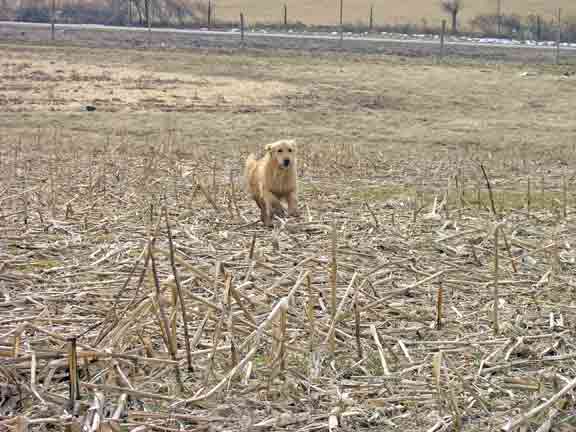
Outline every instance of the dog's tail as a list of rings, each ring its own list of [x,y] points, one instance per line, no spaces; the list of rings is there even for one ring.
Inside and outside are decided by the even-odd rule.
[[[255,154],[252,153],[248,155],[246,162],[246,166],[247,166],[258,159]]]
[[[246,174],[248,174],[248,172],[252,166],[258,159],[254,154],[250,154],[247,158],[246,160],[245,167]]]
[[[248,193],[249,191],[249,179],[252,166],[255,164],[258,159],[254,154],[250,154],[247,158],[245,163],[244,178],[244,188],[245,188]]]

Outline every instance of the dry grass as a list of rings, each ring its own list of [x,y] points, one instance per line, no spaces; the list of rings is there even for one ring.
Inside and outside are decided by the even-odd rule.
[[[217,20],[238,21],[239,14],[242,10],[251,22],[267,22],[276,23],[281,22],[283,15],[283,5],[287,3],[289,12],[289,19],[309,24],[328,25],[334,25],[338,23],[339,17],[339,3],[331,0],[318,0],[313,2],[303,0],[279,1],[247,0],[217,0],[216,5]],[[429,0],[407,0],[400,2],[392,2],[384,0],[360,0],[348,1],[344,0],[344,14],[346,23],[368,22],[370,6],[374,4],[374,18],[376,23],[385,24],[404,24],[409,23],[420,24],[425,20],[430,26],[438,26],[442,19],[448,18],[442,13],[439,1]],[[534,14],[539,14],[549,20],[554,17],[558,8],[562,8],[566,16],[576,15],[576,7],[572,1],[562,0],[550,2],[543,0],[503,0],[502,5],[502,12],[506,14],[517,14],[523,16]],[[480,14],[495,14],[497,10],[497,0],[486,0],[482,1],[465,1],[461,16],[461,22],[465,27],[471,19]]]
[[[19,110],[9,101],[0,116],[0,328],[1,422],[25,430],[86,426],[88,430],[179,430],[361,430],[398,427],[407,430],[493,430],[529,412],[526,431],[551,423],[556,431],[574,430],[574,309],[574,178],[568,169],[576,154],[573,146],[575,83],[557,70],[533,67],[535,74],[522,78],[520,66],[407,63],[397,58],[276,57],[149,52],[146,57],[125,51],[5,46],[1,48],[3,87],[18,86]],[[273,231],[261,227],[255,205],[242,192],[239,176],[244,156],[262,143],[289,135],[301,140],[302,219],[280,220]],[[212,99],[195,108],[167,96],[162,105],[144,104],[168,76],[179,79],[171,93],[215,92],[232,101],[246,96],[244,85],[260,87],[263,102],[219,104]],[[110,89],[123,95],[132,84],[122,77],[136,70],[159,85],[136,88],[120,106],[112,107]],[[65,95],[79,84],[91,88],[77,105],[66,103],[51,111],[40,110],[54,94]],[[71,78],[74,70],[81,76],[108,76],[100,85]],[[484,162],[492,188],[495,214],[478,161]],[[23,73],[14,73],[16,53],[27,62]],[[94,102],[97,112],[84,112],[76,108]],[[69,79],[54,80],[57,65]],[[48,86],[32,71],[52,77]]]
[[[218,77],[196,76],[190,73],[149,72],[130,65],[112,66],[104,61],[98,64],[89,63],[80,65],[59,60],[30,62],[17,51],[13,51],[3,58],[2,95],[0,101],[6,111],[22,112],[39,111],[78,111],[90,104],[107,111],[148,111],[176,109],[181,110],[206,109],[212,107],[235,107],[269,105],[272,99],[293,90],[293,86],[279,82],[268,82],[264,85],[256,80],[242,80],[230,77]]]

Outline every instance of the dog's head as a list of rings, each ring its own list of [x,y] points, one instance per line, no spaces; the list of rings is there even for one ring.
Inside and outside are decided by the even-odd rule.
[[[285,139],[266,145],[265,149],[271,159],[276,162],[278,166],[282,169],[288,169],[294,167],[296,159],[296,144],[295,140]]]

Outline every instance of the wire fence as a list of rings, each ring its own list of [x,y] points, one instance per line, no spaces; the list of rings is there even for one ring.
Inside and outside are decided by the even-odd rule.
[[[505,0],[497,0],[471,3],[460,0],[444,0],[425,2],[411,1],[422,5],[417,11],[408,12],[402,4],[410,1],[392,3],[381,0],[333,0],[329,2],[306,3],[286,0],[267,1],[262,0],[70,0],[0,0],[0,19],[21,21],[48,22],[53,19],[58,23],[85,23],[132,26],[151,26],[206,27],[238,27],[241,13],[250,27],[322,30],[330,31],[342,26],[345,31],[358,31],[439,34],[442,21],[447,19],[449,33],[487,37],[505,37],[519,40],[554,41],[557,33],[559,8],[548,3],[546,7],[533,10],[526,8],[517,11],[506,7]],[[576,6],[567,2],[562,15],[562,42],[576,42]],[[482,3],[484,7],[479,7],[476,3]]]
[[[255,0],[246,0],[234,5],[229,1],[206,0],[0,0],[0,20],[51,23],[51,39],[57,39],[57,26],[69,24],[97,24],[154,29],[168,27],[217,30],[237,30],[240,34],[241,45],[245,46],[247,36],[254,32],[279,31],[294,33],[322,32],[339,39],[340,47],[346,38],[389,36],[393,33],[438,39],[440,58],[446,54],[445,44],[455,40],[484,41],[488,38],[493,38],[492,43],[514,43],[555,48],[554,61],[559,64],[562,47],[576,49],[576,19],[564,15],[561,8],[556,10],[553,16],[548,8],[545,14],[516,15],[503,13],[502,0],[497,0],[496,12],[476,15],[465,28],[462,24],[465,9],[461,0],[443,0],[435,6],[438,10],[427,12],[437,18],[416,23],[385,20],[379,11],[382,5],[373,3],[365,3],[366,11],[350,5],[351,0],[334,0],[330,11],[317,6],[310,20],[306,15],[306,10],[294,3],[290,4],[280,1],[259,2]],[[324,15],[324,20],[316,15]],[[366,19],[360,19],[362,13]]]

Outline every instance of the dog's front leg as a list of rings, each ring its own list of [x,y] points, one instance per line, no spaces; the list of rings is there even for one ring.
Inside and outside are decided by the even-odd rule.
[[[274,214],[274,210],[279,206],[281,206],[281,204],[275,195],[270,192],[264,192],[263,197],[264,209],[262,218],[263,222],[266,226],[272,226],[272,218]]]
[[[260,210],[261,219],[264,225],[268,226],[271,225],[270,218],[270,213],[267,209],[266,201],[258,199],[256,199],[256,202]]]
[[[297,203],[297,193],[294,191],[287,195],[288,212],[288,216],[298,216],[299,214]]]

